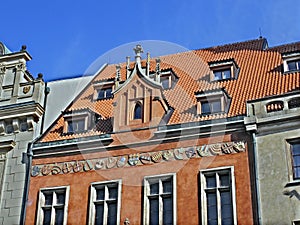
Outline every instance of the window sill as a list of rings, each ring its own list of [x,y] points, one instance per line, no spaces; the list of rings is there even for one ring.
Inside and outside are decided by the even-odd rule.
[[[288,187],[296,186],[300,186],[300,179],[296,179],[298,180],[293,180],[289,182],[284,186],[285,188]]]
[[[298,73],[300,72],[300,70],[286,70],[288,71],[284,71],[283,74],[286,75],[284,74]]]

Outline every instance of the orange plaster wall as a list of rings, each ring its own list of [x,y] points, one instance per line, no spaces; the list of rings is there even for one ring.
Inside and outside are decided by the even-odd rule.
[[[108,180],[122,179],[121,223],[122,225],[126,217],[130,218],[131,225],[142,224],[142,206],[143,208],[142,184],[144,176],[155,175],[169,173],[176,173],[177,179],[177,224],[199,224],[199,218],[200,212],[198,202],[200,197],[198,189],[200,187],[198,178],[200,169],[234,165],[236,189],[238,224],[253,224],[249,173],[248,162],[248,152],[241,153],[196,159],[171,161],[150,165],[104,170],[74,173],[62,175],[55,175],[31,177],[30,191],[27,209],[26,225],[35,224],[38,192],[40,188],[70,185],[70,193],[68,219],[68,224],[86,224],[88,213],[88,202],[90,183]],[[169,143],[170,147],[179,143]],[[194,141],[186,141],[187,143]],[[158,147],[163,148],[164,146]]]

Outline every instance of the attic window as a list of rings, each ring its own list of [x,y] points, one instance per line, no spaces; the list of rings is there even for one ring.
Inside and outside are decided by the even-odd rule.
[[[112,91],[113,93],[113,81],[105,81],[100,83],[94,84],[94,100],[98,100],[112,98],[113,96]]]
[[[223,80],[236,79],[238,75],[239,69],[234,59],[230,59],[228,60],[213,62],[209,62],[209,66],[211,71],[210,74],[210,81],[219,81]]]
[[[72,120],[68,121],[68,133],[76,133],[83,132],[85,129],[85,120],[83,119],[79,119],[77,120]]]
[[[172,70],[162,71],[159,77],[159,81],[164,89],[170,89],[174,87],[178,79],[177,75],[176,75]],[[150,78],[155,80],[155,73],[151,73],[153,74],[150,74]]]
[[[289,71],[295,71],[300,70],[300,59],[296,59],[296,60],[287,61],[288,72]]]
[[[82,113],[80,113],[76,114],[76,113],[64,116],[65,121],[64,132],[65,133],[71,133],[71,134],[75,133],[79,133],[84,132],[87,130],[88,130],[89,124],[91,120],[91,116],[90,113],[86,112]]]
[[[224,113],[228,111],[229,104],[230,100],[228,95],[225,90],[221,89],[221,90],[212,91],[208,92],[204,92],[196,93],[197,103],[197,114],[202,115],[214,114],[219,113]]]
[[[102,99],[111,98],[112,96],[112,87],[108,87],[106,88],[105,88],[98,90],[98,94],[97,99]]]
[[[289,72],[300,71],[300,53],[289,53],[282,56],[283,58],[283,66],[284,72]]]

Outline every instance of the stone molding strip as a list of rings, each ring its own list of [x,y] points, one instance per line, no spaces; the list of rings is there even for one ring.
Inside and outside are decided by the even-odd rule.
[[[172,149],[153,152],[139,153],[120,156],[116,156],[94,159],[90,159],[57,163],[37,165],[32,166],[31,173],[31,177],[53,175],[73,173],[84,172],[95,170],[105,170],[107,169],[140,166],[159,163],[162,162],[178,160],[188,160],[192,158],[198,158],[221,155],[229,154],[233,154],[246,151],[245,142],[241,141],[239,142],[232,142],[212,144],[208,145],[196,146]]]

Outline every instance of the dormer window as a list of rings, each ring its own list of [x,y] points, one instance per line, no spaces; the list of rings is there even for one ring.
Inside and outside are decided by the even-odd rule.
[[[142,108],[141,103],[137,102],[134,108],[133,118],[134,120],[138,119],[142,119]]]
[[[68,133],[79,133],[84,131],[85,129],[85,120],[83,119],[79,119],[77,120],[72,120],[68,121]]]
[[[300,70],[300,59],[296,59],[298,60],[292,60],[287,62],[287,66],[289,71],[295,71]]]
[[[160,73],[158,82],[160,82],[164,90],[165,89],[170,89],[174,87],[178,79],[177,75],[171,70],[167,70],[169,71],[164,71]],[[150,74],[150,78],[156,81],[157,81],[155,77],[157,75],[154,73],[152,74]]]
[[[215,90],[206,92],[202,92],[196,93],[197,103],[197,114],[202,115],[214,114],[219,113],[224,113],[228,111],[230,99],[227,93],[224,89],[218,89],[220,90]]]
[[[112,96],[112,87],[109,87],[105,88],[98,90],[97,100],[98,98],[98,100],[101,99],[111,98]]]
[[[211,71],[210,74],[210,81],[219,81],[232,79],[236,79],[238,75],[239,69],[234,59],[231,59],[227,60],[213,62],[209,62],[209,66]]]
[[[284,72],[287,72],[300,71],[300,53],[287,53],[282,56],[283,58],[283,66]]]
[[[112,91],[113,93],[113,81],[105,81],[103,82],[102,82],[94,84],[94,100],[99,100],[111,98],[113,97]]]
[[[201,104],[201,114],[210,114],[215,113],[222,112],[222,108],[221,99],[214,99],[216,100],[206,101],[202,101]]]
[[[79,133],[87,131],[91,125],[92,117],[91,113],[88,111],[86,112],[72,112],[68,115],[65,115],[64,118],[65,120],[64,133],[71,133],[71,134],[75,133]]]
[[[223,80],[230,79],[231,77],[231,70],[229,67],[228,69],[218,70],[217,70],[213,72],[214,74],[214,80]]]

